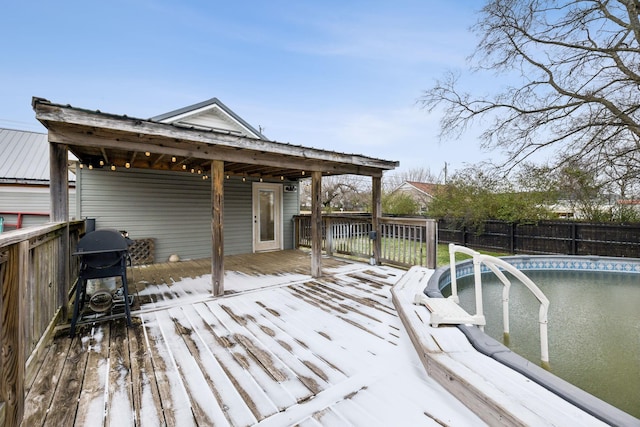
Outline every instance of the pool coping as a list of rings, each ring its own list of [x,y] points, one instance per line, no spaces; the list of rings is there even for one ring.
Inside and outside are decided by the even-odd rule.
[[[597,418],[611,425],[618,426],[640,426],[640,420],[608,403],[590,394],[515,353],[498,341],[487,335],[477,327],[469,325],[457,325],[477,351],[507,366],[539,384],[543,387]],[[520,270],[560,270],[601,271],[640,274],[640,259],[590,256],[544,255],[515,255],[515,256],[500,257]],[[450,265],[437,268],[428,281],[424,293],[431,298],[445,298],[440,291],[451,282]],[[456,279],[473,274],[473,260],[469,259],[456,263]],[[489,270],[483,265],[483,272]]]

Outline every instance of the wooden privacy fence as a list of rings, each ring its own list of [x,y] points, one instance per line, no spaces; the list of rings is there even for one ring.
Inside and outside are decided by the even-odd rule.
[[[640,258],[640,224],[617,224],[587,223],[572,221],[541,221],[535,224],[518,224],[494,220],[483,222],[480,227],[464,227],[459,222],[439,220],[438,223],[439,243],[453,243],[471,247],[512,253],[537,254],[553,254],[611,256]]]
[[[24,410],[25,391],[34,379],[36,366],[44,346],[48,341],[60,316],[65,314],[70,284],[78,273],[78,260],[70,255],[75,249],[81,233],[84,229],[84,221],[70,223],[50,223],[0,234],[0,346],[0,426],[15,426],[20,424]]]
[[[328,256],[336,253],[371,260],[376,263],[383,263],[406,267],[417,265],[435,269],[436,261],[436,248],[437,224],[434,220],[409,218],[380,218],[378,230],[373,230],[371,215],[330,215],[322,215],[322,249]],[[311,247],[311,215],[299,215],[294,217],[295,225],[295,247]],[[378,259],[375,259],[374,248],[375,240],[379,240],[380,249]]]

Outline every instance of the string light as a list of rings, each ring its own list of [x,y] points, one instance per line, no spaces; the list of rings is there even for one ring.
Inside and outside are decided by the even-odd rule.
[[[284,181],[284,176],[281,176],[280,179],[282,181]]]
[[[177,160],[178,159],[174,156],[172,156],[171,161],[175,163]]]
[[[93,168],[92,164],[89,164],[89,170],[92,170]]]
[[[100,167],[101,166],[104,166],[104,161],[101,159],[99,162]]]
[[[130,162],[126,162],[125,164],[125,168],[127,168],[127,169],[131,167],[131,166]]]
[[[145,156],[149,157],[151,154],[149,151],[146,151],[145,154]]]
[[[186,164],[183,164],[182,167],[183,170],[186,170],[187,168]]]
[[[303,170],[301,174],[304,176],[306,172]]]
[[[82,169],[84,168],[84,165],[81,163],[79,163],[79,168]]]

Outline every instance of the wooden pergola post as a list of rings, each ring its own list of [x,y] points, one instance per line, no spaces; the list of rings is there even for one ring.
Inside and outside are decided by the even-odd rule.
[[[212,237],[212,284],[214,296],[220,296],[224,294],[224,241],[223,228],[224,182],[224,161],[214,160],[211,167],[211,175],[212,185],[211,189],[212,195],[212,223],[211,227]]]
[[[322,214],[321,189],[322,173],[318,171],[313,171],[312,176],[311,201],[311,275],[315,278],[321,277],[322,273]]]
[[[57,302],[61,307],[61,312],[63,320],[67,318],[67,311],[69,286],[70,262],[69,233],[68,222],[69,218],[68,167],[68,148],[66,145],[50,142],[50,159],[50,222],[67,222],[67,226],[60,240],[59,255],[57,261],[58,265],[57,270],[58,274],[57,279]]]
[[[68,221],[68,167],[67,163],[68,155],[68,150],[67,146],[62,144],[50,143],[50,187],[51,207],[50,220],[53,222]]]
[[[380,265],[381,251],[381,241],[380,228],[379,226],[382,209],[381,200],[381,176],[372,176],[372,229],[375,233],[375,238],[372,243],[373,249],[373,257],[376,265]]]

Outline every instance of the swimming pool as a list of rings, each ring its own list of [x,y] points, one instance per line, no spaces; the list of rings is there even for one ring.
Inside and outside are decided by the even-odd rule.
[[[640,260],[621,258],[554,256],[516,256],[501,258],[523,271],[541,288],[550,301],[549,316],[549,347],[551,372],[636,417],[640,416],[640,309]],[[557,377],[538,368],[540,357],[537,327],[537,303],[524,287],[513,281],[510,303],[511,328],[508,345],[511,351],[503,346],[501,296],[502,286],[492,273],[484,273],[482,279],[486,321],[485,334],[471,326],[460,326],[477,349],[507,364],[580,406],[590,407],[589,411],[616,417],[616,410],[598,399],[584,393]],[[472,314],[475,300],[473,282],[473,263],[471,259],[456,264],[460,305]],[[450,294],[450,268],[437,269],[424,293],[431,297]],[[612,285],[604,287],[604,279]],[[526,357],[517,356],[513,351]]]

